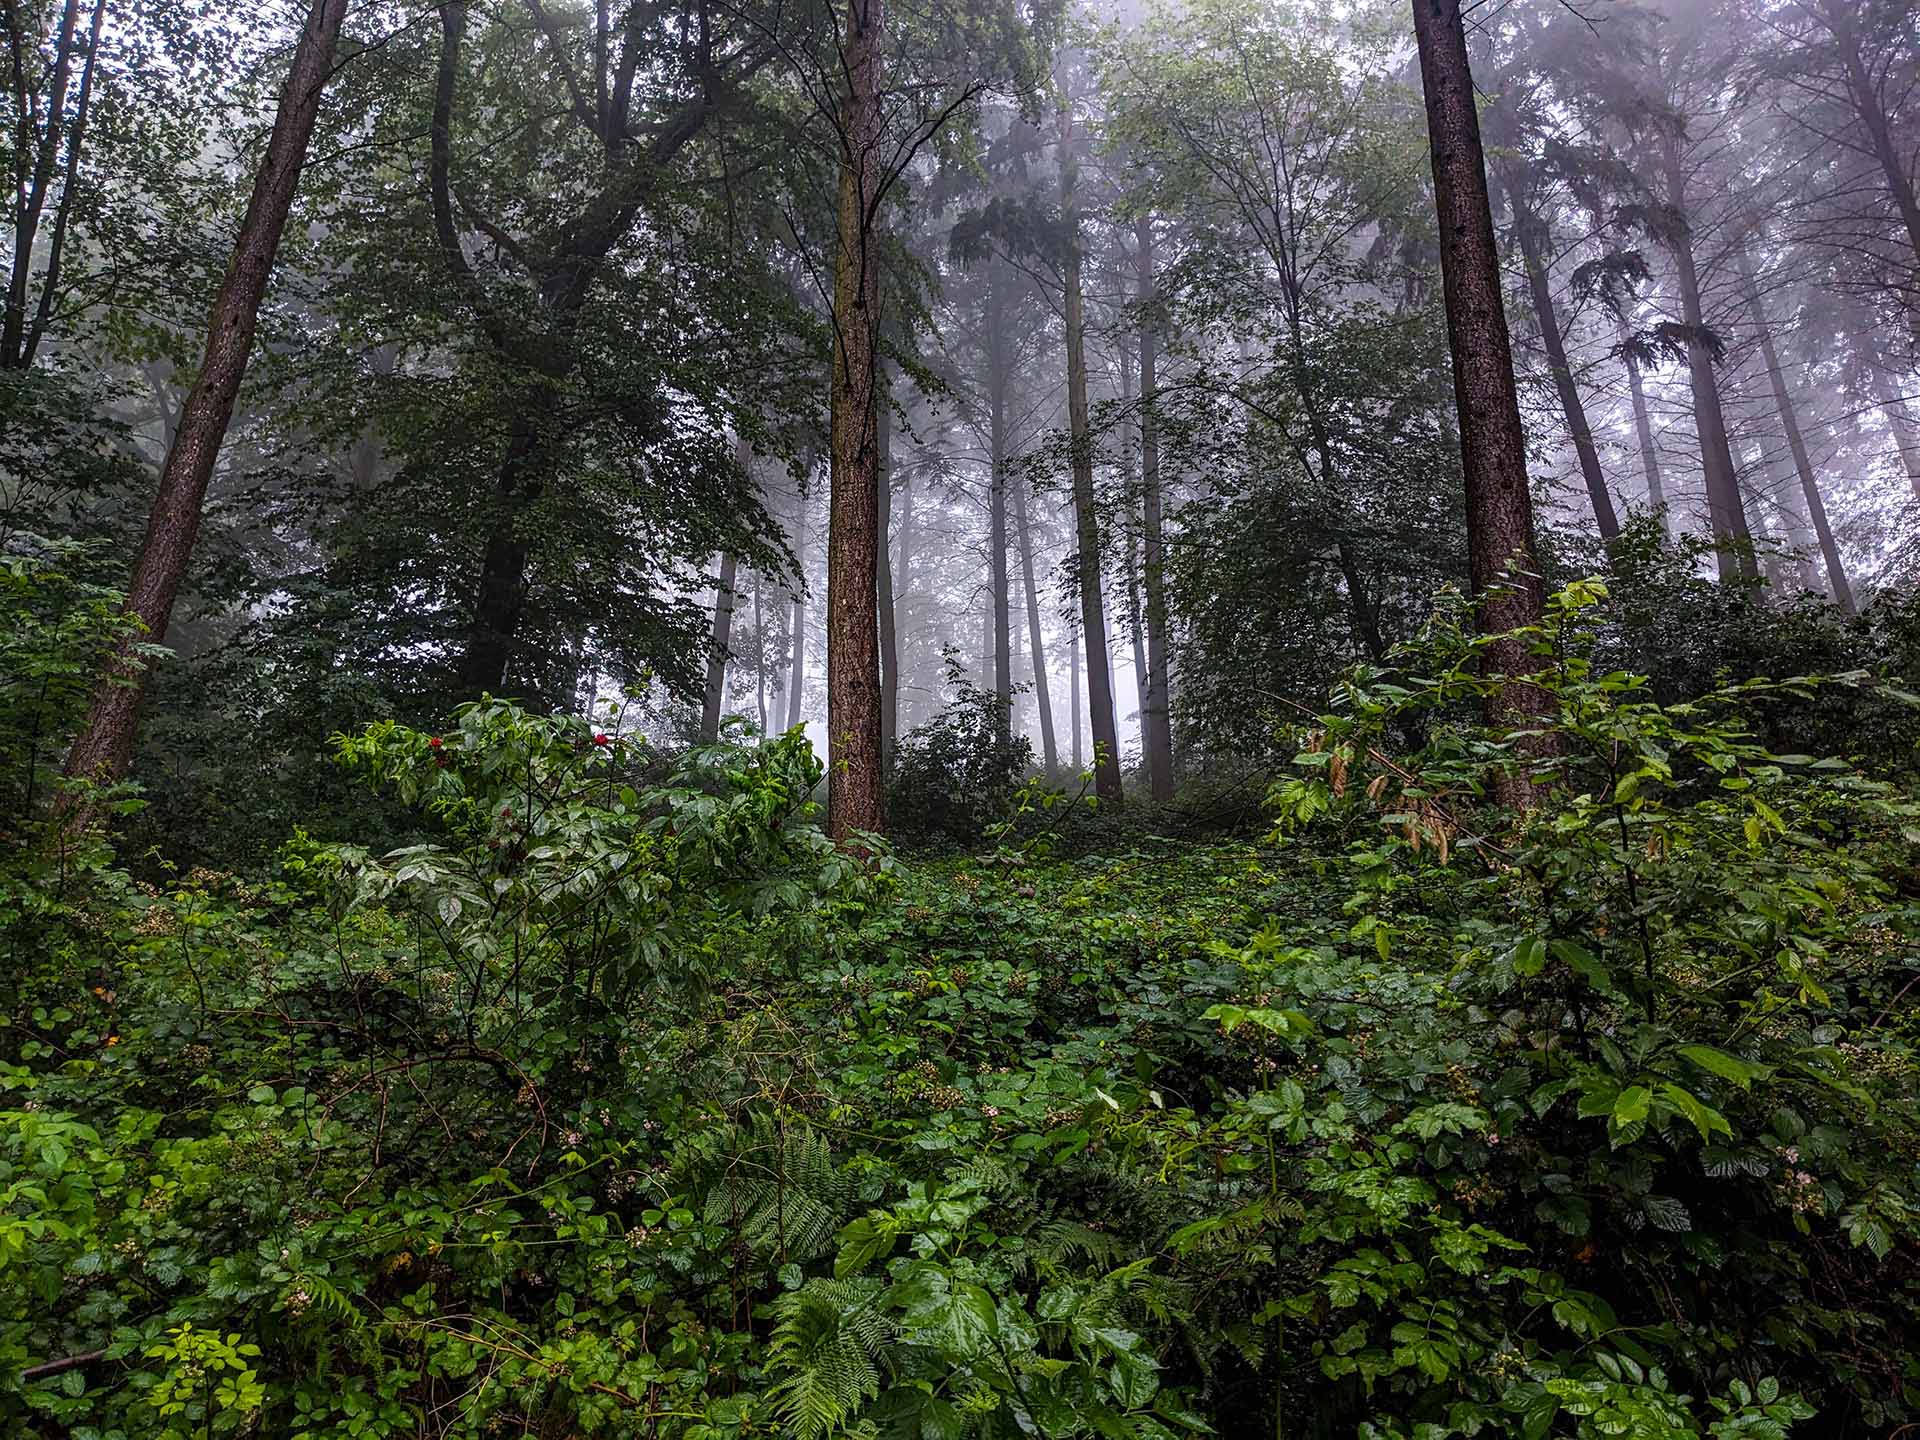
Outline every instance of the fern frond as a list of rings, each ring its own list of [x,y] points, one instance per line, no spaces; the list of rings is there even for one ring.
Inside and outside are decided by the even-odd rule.
[[[876,1305],[882,1290],[877,1281],[816,1279],[776,1301],[777,1323],[768,1348],[769,1372],[779,1377],[768,1393],[793,1440],[818,1440],[847,1423],[864,1403],[879,1394],[878,1358],[893,1334],[891,1324]]]

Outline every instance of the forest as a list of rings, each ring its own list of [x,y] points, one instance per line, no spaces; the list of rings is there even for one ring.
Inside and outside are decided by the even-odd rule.
[[[1920,6],[1889,0],[293,0],[0,0],[11,184],[0,247],[0,1436],[34,1440],[1586,1440],[1890,1440],[1920,1432]]]

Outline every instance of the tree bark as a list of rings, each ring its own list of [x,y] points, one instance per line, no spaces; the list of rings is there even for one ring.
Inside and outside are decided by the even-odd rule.
[[[17,72],[14,78],[21,91],[14,99],[18,109],[15,170],[16,186],[12,266],[3,321],[0,325],[0,358],[8,368],[24,368],[25,333],[34,244],[56,166],[64,123],[66,92],[71,78],[78,7],[77,0],[65,0],[54,44],[55,52],[43,129],[35,136],[33,112],[26,102],[26,79]],[[8,28],[17,30],[20,20],[13,5],[7,7]],[[22,36],[13,34],[16,73]],[[28,153],[33,155],[29,180],[25,175]],[[25,39],[37,41],[37,33]]]
[[[712,627],[712,638],[706,673],[700,734],[703,743],[712,744],[718,737],[725,697],[725,681],[729,657],[732,623],[735,607],[735,587],[737,571],[737,556],[731,551],[721,554]]]
[[[1079,228],[1075,196],[1077,174],[1072,108],[1061,112],[1060,131],[1062,211],[1064,235],[1063,277],[1072,486],[1077,542],[1076,564],[1084,637],[1096,796],[1109,806],[1122,803],[1122,787],[1101,574],[1100,530],[1093,485],[1093,459],[1088,406]]]
[[[1714,367],[1714,355],[1705,338],[1704,312],[1691,234],[1683,227],[1670,239],[1687,331],[1688,370],[1704,479],[1720,579],[1757,578],[1757,569],[1751,550],[1751,535],[1734,465]],[[1686,188],[1678,136],[1670,132],[1662,138],[1669,204],[1676,213],[1686,214]]]
[[[987,262],[987,294],[990,487],[989,502],[989,575],[991,686],[998,708],[1001,743],[1010,741],[1012,701],[1011,616],[1008,556],[1007,395],[1010,380],[1005,333],[1005,309],[997,254]]]
[[[1135,223],[1138,246],[1138,295],[1141,305],[1139,384],[1140,396],[1141,490],[1147,667],[1142,696],[1142,734],[1150,791],[1155,802],[1164,803],[1173,797],[1174,777],[1170,705],[1168,614],[1165,562],[1164,512],[1157,419],[1157,322],[1154,310],[1156,294],[1153,221],[1145,214]]]
[[[877,598],[882,693],[880,734],[883,758],[890,760],[898,738],[899,656],[895,591],[891,539],[891,410],[884,393],[879,397],[876,424],[878,535],[879,551],[876,568]],[[884,387],[884,375],[879,383]]]
[[[1069,632],[1069,667],[1070,689],[1069,704],[1071,723],[1071,760],[1075,775],[1083,773],[1084,763],[1082,720],[1080,645],[1080,631],[1076,628]]]
[[[1830,31],[1834,36],[1846,74],[1848,89],[1857,114],[1868,133],[1874,155],[1881,168],[1913,251],[1910,291],[1903,299],[1916,352],[1920,356],[1920,199],[1895,144],[1887,112],[1867,70],[1854,18],[1856,0],[1829,0],[1825,7]]]
[[[71,67],[73,3],[64,8],[48,118],[31,184],[16,199],[13,269],[10,276],[4,322],[0,322],[0,368],[29,368],[51,325],[58,295],[66,244],[80,183],[80,166],[90,111],[95,69],[106,8],[105,0],[95,0],[71,123],[64,117],[64,95]],[[43,213],[63,126],[67,134],[60,197],[55,209],[45,267],[31,323],[25,319],[35,239]],[[22,137],[31,131],[31,117],[23,113],[19,124]]]
[[[1775,404],[1799,480],[1806,511],[1822,554],[1832,598],[1842,613],[1850,616],[1856,613],[1855,602],[1830,525],[1767,314],[1749,262],[1743,254],[1741,261],[1742,277],[1746,284],[1748,304],[1761,339],[1762,351]]]
[[[1145,627],[1141,596],[1140,531],[1142,527],[1133,513],[1140,500],[1135,471],[1136,457],[1132,446],[1123,443],[1120,456],[1121,495],[1127,513],[1124,567],[1126,622],[1136,693],[1136,711],[1141,717],[1144,749],[1144,713],[1146,689]],[[1133,412],[1136,398],[1134,375],[1136,351],[1123,335],[1117,344],[1120,367],[1120,400],[1123,413]]]
[[[754,638],[755,647],[755,685],[759,731],[762,737],[766,737],[769,717],[768,712],[765,657],[766,653],[764,619],[762,600],[762,576],[756,571],[753,581]]]
[[[912,474],[909,470],[901,495],[901,512],[897,548],[895,605],[896,613],[896,654],[904,656],[907,647],[901,642],[912,637],[909,605],[912,592],[912,574],[915,509],[915,496]],[[901,681],[896,679],[891,695],[896,706],[900,699]],[[896,713],[895,726],[896,741],[899,733],[899,720]],[[899,661],[904,668],[905,660]]]
[[[828,730],[830,754],[828,813],[830,834],[842,845],[883,828],[881,720],[876,591],[878,544],[877,346],[879,319],[879,258],[872,245],[881,187],[882,114],[881,71],[885,0],[849,0],[840,132],[842,144],[835,274],[827,602]]]
[[[1014,519],[1019,549],[1029,631],[1029,648],[1033,662],[1035,689],[1042,743],[1043,762],[1049,782],[1057,777],[1059,759],[1048,673],[1046,668],[1041,615],[1029,525],[1028,508],[1024,484],[1014,486]]]
[[[1635,425],[1636,441],[1644,472],[1649,506],[1657,513],[1663,536],[1671,540],[1672,528],[1667,510],[1663,482],[1653,436],[1642,376],[1638,363],[1630,354],[1623,359],[1628,372],[1631,404]],[[1622,320],[1620,327],[1623,340],[1627,333],[1627,325]]]
[[[792,545],[798,576],[793,594],[791,614],[791,647],[789,661],[785,728],[790,730],[801,722],[804,693],[806,647],[806,630],[805,559],[808,517],[805,494],[798,491],[795,496],[795,519]]]
[[[1619,537],[1620,529],[1611,494],[1607,486],[1583,402],[1571,370],[1560,326],[1553,304],[1544,243],[1548,234],[1546,223],[1520,200],[1518,186],[1511,186],[1508,191],[1515,222],[1515,232],[1529,282],[1531,298],[1557,397],[1567,424],[1601,538],[1609,545]]]
[[[152,644],[164,641],[200,528],[206,491],[244,378],[262,302],[306,155],[348,0],[318,0],[303,25],[227,273],[216,296],[199,374],[181,409],[179,425],[161,472],[145,535],[128,588],[124,611],[139,621]],[[66,762],[69,777],[114,780],[127,774],[145,687],[145,670],[124,643],[110,662]]]
[[[1445,302],[1464,470],[1470,571],[1483,630],[1495,636],[1538,624],[1544,616],[1544,586],[1537,565],[1530,489],[1472,77],[1459,0],[1412,0],[1429,129]],[[1525,638],[1499,638],[1484,652],[1488,672],[1507,681],[1493,688],[1485,701],[1486,721],[1496,731],[1527,725],[1546,713],[1551,698],[1523,679],[1540,668]],[[1535,801],[1533,781],[1525,773],[1509,773],[1496,785],[1496,799],[1523,808]]]

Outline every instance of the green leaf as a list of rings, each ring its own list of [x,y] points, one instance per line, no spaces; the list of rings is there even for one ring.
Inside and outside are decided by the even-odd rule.
[[[1732,1082],[1746,1090],[1754,1080],[1769,1078],[1773,1073],[1772,1067],[1730,1055],[1725,1052],[1706,1045],[1693,1044],[1678,1047],[1677,1053],[1697,1066],[1715,1075]]]
[[[1516,974],[1523,978],[1529,978],[1539,975],[1544,969],[1546,962],[1546,943],[1542,938],[1534,937],[1522,941],[1516,946],[1511,963]]]

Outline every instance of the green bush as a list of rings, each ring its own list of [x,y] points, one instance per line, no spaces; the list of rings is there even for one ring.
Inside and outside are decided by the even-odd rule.
[[[413,842],[383,854],[298,836],[264,876],[196,872],[148,885],[98,861],[65,879],[7,869],[0,930],[15,985],[0,1062],[0,1430],[32,1436],[485,1436],[524,1433],[746,1440],[753,1435],[1509,1437],[1877,1435],[1913,1422],[1919,1133],[1912,1042],[1920,928],[1914,797],[1847,764],[1773,753],[1754,716],[1868,680],[1740,682],[1680,705],[1605,664],[1605,601],[1583,585],[1564,592],[1537,634],[1551,742],[1464,724],[1486,686],[1461,609],[1444,604],[1420,644],[1347,682],[1327,714],[1300,729],[1269,840],[1051,856],[1035,845],[915,865],[843,858],[813,826],[817,763],[798,737],[693,752],[669,776],[621,730],[483,703],[435,734],[384,723],[340,742],[343,763],[414,816]],[[1522,820],[1483,804],[1492,775],[1520,765],[1540,770],[1540,804]]]

